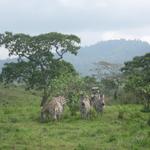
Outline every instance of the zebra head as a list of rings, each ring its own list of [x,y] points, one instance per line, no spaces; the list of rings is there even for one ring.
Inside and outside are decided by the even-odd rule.
[[[100,94],[99,97],[100,104],[101,104],[103,108],[105,105],[105,103],[104,94]]]
[[[98,94],[100,93],[92,95],[91,94],[90,104],[95,108],[97,112],[102,112],[104,107],[105,107],[105,103],[104,96],[103,94]]]

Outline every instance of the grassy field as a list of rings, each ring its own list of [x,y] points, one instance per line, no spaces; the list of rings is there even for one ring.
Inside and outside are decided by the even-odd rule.
[[[91,120],[82,120],[79,115],[72,117],[66,111],[63,119],[57,122],[40,123],[39,119],[40,113],[40,97],[34,92],[28,92],[18,88],[9,88],[9,89],[0,87],[0,150],[149,150],[150,146],[150,126],[148,125],[149,113],[144,113],[140,111],[143,106],[137,105],[121,105],[123,106],[116,105],[110,106],[106,106],[104,113],[96,118]]]

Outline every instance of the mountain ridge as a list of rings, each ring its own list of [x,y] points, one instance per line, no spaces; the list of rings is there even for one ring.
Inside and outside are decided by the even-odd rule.
[[[138,40],[129,40],[121,39],[119,40],[115,40],[101,41],[96,44],[86,47],[82,47],[79,51],[77,55],[78,56],[75,56],[68,54],[64,57],[64,59],[70,62],[74,65],[78,72],[82,74],[83,75],[90,75],[93,73],[89,71],[94,65],[92,64],[100,61],[107,61],[111,63],[117,63],[122,64],[126,61],[132,60],[133,57],[138,56],[144,55],[146,53],[150,52],[150,44],[146,42]]]
[[[129,40],[121,39],[119,40],[115,40],[101,41],[96,43],[89,46],[81,47],[77,55],[78,56],[76,56],[69,54],[64,55],[64,60],[65,60],[73,64],[75,68],[80,74],[84,76],[88,75],[92,75],[92,72],[90,71],[94,66],[93,64],[100,61],[107,61],[111,63],[115,63],[122,64],[126,61],[132,60],[133,57],[138,56],[144,55],[146,53],[150,52],[150,45],[148,42],[137,40]],[[0,60],[0,71],[6,61],[7,62],[16,61],[16,59],[8,59],[4,60]]]

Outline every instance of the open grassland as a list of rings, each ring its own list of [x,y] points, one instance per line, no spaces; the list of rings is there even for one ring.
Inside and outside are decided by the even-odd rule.
[[[142,106],[138,105],[121,105],[106,106],[104,113],[100,115],[94,119],[88,120],[82,120],[78,114],[75,116],[70,116],[68,111],[66,110],[62,120],[55,122],[40,123],[39,119],[40,113],[40,97],[34,92],[27,92],[20,88],[6,88],[0,87],[0,150],[131,150],[149,150],[150,146],[150,127],[148,123],[149,117],[150,114],[141,112]]]

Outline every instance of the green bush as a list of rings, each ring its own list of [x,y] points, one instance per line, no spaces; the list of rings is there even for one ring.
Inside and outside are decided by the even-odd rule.
[[[75,92],[70,92],[68,95],[68,102],[67,103],[71,113],[71,115],[76,115],[76,112],[79,111],[79,94]]]

